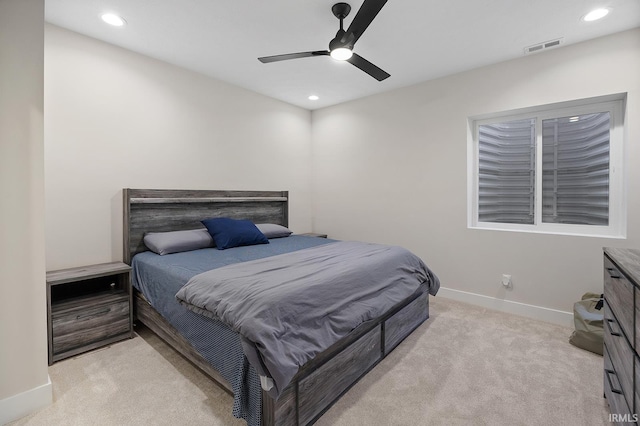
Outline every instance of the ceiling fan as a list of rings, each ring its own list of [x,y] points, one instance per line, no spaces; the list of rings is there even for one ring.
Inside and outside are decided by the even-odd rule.
[[[353,52],[353,48],[356,42],[362,35],[388,0],[365,0],[347,30],[345,31],[343,27],[343,20],[348,15],[351,10],[351,6],[346,3],[337,3],[333,5],[332,10],[333,14],[340,20],[340,28],[333,39],[329,42],[329,50],[304,52],[278,55],[257,58],[263,63],[268,63],[286,60],[319,56],[330,56],[338,60],[343,60],[350,63],[379,81],[389,78],[390,74]]]

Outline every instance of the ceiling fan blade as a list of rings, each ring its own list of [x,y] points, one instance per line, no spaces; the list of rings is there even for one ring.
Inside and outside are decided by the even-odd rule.
[[[346,32],[347,37],[353,33],[353,39],[351,44],[354,44],[362,35],[386,3],[388,0],[365,0],[350,25]]]
[[[391,76],[389,74],[375,65],[358,55],[354,53],[351,58],[346,60],[361,70],[365,72],[377,80],[381,81]]]
[[[278,55],[263,57],[257,59],[263,63],[268,63],[287,60],[294,59],[310,57],[321,56],[326,56],[330,55],[330,51],[311,51],[309,52],[305,52],[286,54]]]

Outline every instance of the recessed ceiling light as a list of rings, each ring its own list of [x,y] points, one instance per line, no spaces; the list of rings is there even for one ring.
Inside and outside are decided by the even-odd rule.
[[[316,95],[311,95],[307,97],[309,98],[307,99],[314,101],[318,100],[320,98]]]
[[[111,25],[116,26],[122,26],[125,24],[125,20],[121,17],[115,14],[111,13],[106,13],[101,16],[101,17],[103,21]]]
[[[579,116],[569,117],[569,122],[576,122],[580,120],[580,117]]]
[[[598,20],[604,17],[609,13],[609,9],[603,8],[598,8],[600,9],[595,9],[590,12],[583,17],[582,19],[587,22]]]

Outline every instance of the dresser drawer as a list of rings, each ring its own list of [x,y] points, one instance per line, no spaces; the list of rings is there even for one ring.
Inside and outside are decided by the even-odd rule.
[[[618,321],[621,328],[632,344],[634,336],[634,286],[622,274],[610,259],[604,256],[604,296],[614,314]]]
[[[634,399],[634,361],[635,355],[627,340],[620,331],[620,327],[607,302],[605,300],[604,327],[604,340],[611,362],[615,366],[616,374],[627,403],[629,407],[633,407]]]
[[[604,361],[604,383],[603,387],[605,396],[609,405],[611,414],[617,415],[616,418],[630,418],[631,411],[623,394],[623,391],[620,384],[620,375],[615,370],[612,363],[612,360],[609,355],[607,344],[605,342],[603,355]],[[614,424],[618,424],[615,421]]]
[[[130,316],[129,299],[127,294],[109,294],[80,299],[64,303],[52,308],[52,334],[53,354],[58,354],[118,335],[130,332]]]
[[[636,354],[635,361],[635,387],[636,385],[635,394],[635,412],[636,414],[640,414],[640,358]]]
[[[634,347],[636,352],[640,354],[640,290],[636,286],[635,291],[635,302],[636,300],[635,307],[635,343]],[[636,382],[639,383],[638,390],[640,390],[640,382]],[[637,410],[640,411],[640,406]]]

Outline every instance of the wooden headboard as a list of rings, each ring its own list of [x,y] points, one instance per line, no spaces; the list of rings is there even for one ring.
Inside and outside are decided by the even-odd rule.
[[[214,217],[227,217],[237,219],[247,219],[257,223],[275,223],[288,227],[288,191],[248,191],[137,189],[125,188],[123,192],[123,203],[124,209],[123,226],[124,262],[130,264],[134,255],[148,250],[143,242],[145,232],[159,232],[203,228],[201,220]]]

